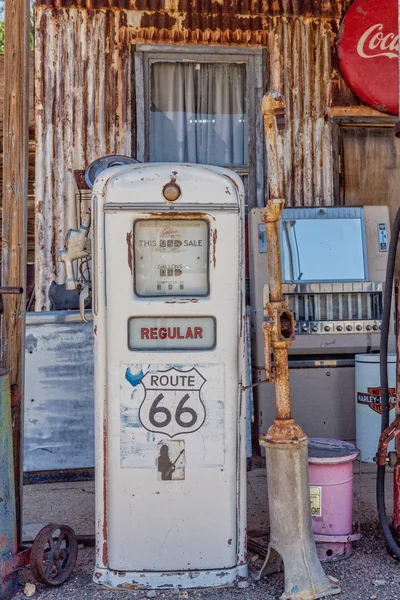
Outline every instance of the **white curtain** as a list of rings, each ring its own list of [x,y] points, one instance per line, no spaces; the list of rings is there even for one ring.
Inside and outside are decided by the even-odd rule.
[[[204,63],[176,63],[161,62],[152,64],[151,71],[150,153],[150,160],[157,162],[188,162],[219,165],[248,165],[248,148],[245,94],[246,86],[246,69],[244,64]]]

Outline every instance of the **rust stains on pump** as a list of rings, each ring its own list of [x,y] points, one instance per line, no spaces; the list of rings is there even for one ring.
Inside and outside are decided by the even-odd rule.
[[[209,219],[210,215],[203,213],[197,213],[193,212],[187,213],[180,213],[173,211],[173,206],[170,212],[167,213],[163,212],[149,212],[143,216],[144,219],[157,217],[155,218],[170,219],[181,220],[204,219]]]
[[[133,248],[132,244],[133,232],[131,231],[127,233],[126,238],[128,250],[128,265],[132,276],[133,274]]]
[[[216,255],[217,235],[217,231],[218,230],[214,229],[212,235],[212,262],[214,269],[216,266]]]
[[[182,304],[193,303],[197,303],[198,301],[198,299],[194,298],[189,298],[191,299],[177,300],[168,300],[164,302],[167,304]]]

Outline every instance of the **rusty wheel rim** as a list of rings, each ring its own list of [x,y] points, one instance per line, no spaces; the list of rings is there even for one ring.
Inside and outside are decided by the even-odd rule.
[[[65,582],[71,574],[74,568],[76,562],[78,549],[77,539],[75,533],[68,525],[49,524],[41,530],[35,539],[31,549],[31,553],[30,562],[31,570],[36,580],[50,586],[58,586]]]

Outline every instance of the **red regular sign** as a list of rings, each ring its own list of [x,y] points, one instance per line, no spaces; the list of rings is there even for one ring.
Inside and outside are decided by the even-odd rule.
[[[348,84],[359,98],[374,108],[386,113],[399,114],[398,68],[399,45],[398,26],[398,0],[354,0],[346,14],[341,27],[338,45],[340,68]]]

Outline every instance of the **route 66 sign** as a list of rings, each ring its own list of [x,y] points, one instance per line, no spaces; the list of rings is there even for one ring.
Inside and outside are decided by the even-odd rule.
[[[195,432],[204,424],[206,417],[206,410],[201,398],[201,390],[206,380],[195,367],[185,372],[174,367],[164,371],[150,371],[143,376],[140,383],[144,386],[145,395],[139,409],[139,420],[143,427],[150,432],[160,433],[171,438],[176,436]]]

